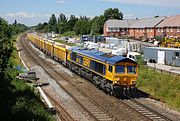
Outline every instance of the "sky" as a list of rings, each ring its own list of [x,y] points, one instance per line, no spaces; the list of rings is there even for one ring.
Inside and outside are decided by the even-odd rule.
[[[36,25],[39,23],[47,22],[52,14],[55,14],[57,18],[61,12],[62,13],[65,14],[68,18],[70,15],[74,15],[77,17],[81,16],[85,16],[93,18],[95,16],[103,15],[104,11],[105,10],[109,8],[117,8],[124,14],[124,18],[129,19],[152,17],[157,15],[162,16],[168,16],[180,14],[180,0],[0,0],[0,16],[10,23],[13,23],[16,18],[17,22],[22,23],[28,26]]]

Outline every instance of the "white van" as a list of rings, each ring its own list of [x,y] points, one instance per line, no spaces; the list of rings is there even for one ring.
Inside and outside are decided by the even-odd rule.
[[[128,52],[127,57],[133,59],[131,60],[137,61],[137,56],[141,56],[141,54],[136,52]]]

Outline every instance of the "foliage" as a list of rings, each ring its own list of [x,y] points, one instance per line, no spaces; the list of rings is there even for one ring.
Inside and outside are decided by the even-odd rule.
[[[117,19],[122,20],[123,19],[123,15],[122,12],[120,12],[118,8],[113,8],[115,9],[110,8],[108,10],[107,8],[104,12],[104,14],[105,20],[112,19]]]
[[[71,37],[76,35],[77,34],[73,31],[70,31],[66,32],[62,34],[60,35],[62,36],[64,36],[69,37],[67,36]]]
[[[21,81],[16,79],[18,72],[15,68],[18,61],[17,60],[17,52],[14,48],[15,39],[12,35],[26,30],[24,25],[19,23],[15,20],[15,23],[13,25],[9,25],[4,19],[0,18],[0,78],[1,76],[0,85],[0,100],[1,98],[0,105],[0,110],[1,120],[9,121],[36,120],[53,120],[51,116],[47,111],[46,111],[44,106],[40,100],[38,95],[34,94],[34,90]]]
[[[61,34],[68,32],[68,31],[72,31],[76,32],[77,35],[81,34],[81,35],[85,34],[98,35],[103,34],[103,26],[106,20],[111,19],[123,19],[123,15],[122,12],[118,11],[120,10],[116,8],[113,9],[111,8],[104,10],[104,15],[97,16],[92,19],[89,18],[85,16],[81,16],[78,18],[73,15],[71,15],[69,19],[68,19],[62,12],[56,20],[56,18],[54,14],[53,13],[48,23],[45,22],[44,24],[39,23],[36,27],[35,31],[46,32],[44,33],[49,32],[55,31],[53,32]]]
[[[17,22],[17,20],[15,20],[15,22],[11,25],[10,26],[13,31],[12,32],[13,35],[15,35],[28,30],[28,27],[23,24]]]
[[[49,24],[49,31],[51,32],[52,31],[56,32],[57,30],[57,18],[56,20],[55,14],[51,14],[53,15],[50,17]]]
[[[91,35],[98,35],[102,33],[103,33],[103,28],[105,20],[105,17],[101,15],[102,16],[96,17],[94,18],[91,28]]]
[[[176,108],[179,112],[180,110],[180,78],[178,76],[174,76],[166,74],[162,74],[153,70],[150,70],[146,67],[142,65],[140,65],[139,74],[138,85],[137,85],[139,89],[140,89],[158,98],[166,103],[171,107]]]
[[[0,19],[0,77],[2,77],[2,79],[5,78],[6,74],[6,69],[8,66],[9,60],[11,56],[11,52],[12,54],[14,47],[13,49],[12,38],[12,32],[11,28],[7,23],[6,21],[1,18]],[[0,87],[6,87],[8,86],[8,82],[4,80],[2,80],[0,84]]]
[[[66,24],[67,31],[73,31],[73,29],[78,19],[79,18],[77,18],[73,15],[71,15],[70,18]]]
[[[34,93],[34,89],[25,84],[26,83],[20,80],[15,81],[17,82],[13,81],[12,83],[13,87],[14,85],[13,94],[16,95],[14,100],[15,100],[14,104],[11,109],[12,111],[13,119],[18,121],[23,120],[23,121],[30,120],[39,120],[46,121],[53,120],[49,113],[45,110],[45,106],[44,105],[39,98],[39,95]]]
[[[77,21],[75,25],[73,30],[77,33],[75,34],[82,34],[80,35],[87,34],[88,34],[90,29],[88,28],[89,26],[88,20],[89,21],[88,19],[81,19]]]

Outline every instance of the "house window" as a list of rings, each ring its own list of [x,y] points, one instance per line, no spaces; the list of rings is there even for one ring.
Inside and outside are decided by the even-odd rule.
[[[163,28],[162,27],[161,32],[163,32]]]
[[[145,32],[144,28],[143,31],[144,32]]]
[[[169,29],[167,27],[166,32],[169,32]]]
[[[158,32],[160,32],[160,29],[158,27]]]
[[[173,32],[173,28],[171,28],[171,32]]]
[[[147,29],[147,32],[149,32],[149,29]]]
[[[150,29],[150,32],[152,32],[152,29]]]
[[[177,30],[177,32],[180,32],[180,27],[178,27]]]

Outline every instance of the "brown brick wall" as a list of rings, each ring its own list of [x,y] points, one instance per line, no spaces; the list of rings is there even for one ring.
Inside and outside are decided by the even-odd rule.
[[[129,36],[134,37],[135,37],[134,29],[133,28],[129,28]]]

